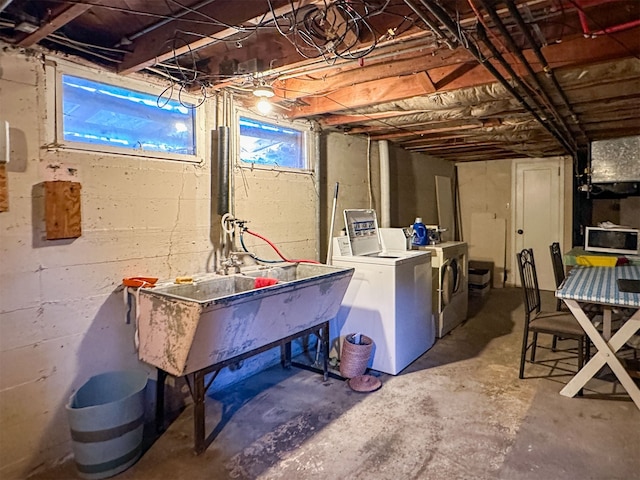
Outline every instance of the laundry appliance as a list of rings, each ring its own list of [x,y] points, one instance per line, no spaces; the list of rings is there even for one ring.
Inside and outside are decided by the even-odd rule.
[[[337,266],[353,267],[355,271],[336,319],[332,323],[332,344],[338,338],[340,346],[347,334],[361,333],[374,340],[374,348],[369,367],[385,373],[396,375],[430,348],[434,344],[436,331],[431,311],[432,274],[430,252],[408,250],[404,248],[396,250],[383,250],[375,210],[353,209],[344,211],[347,236],[334,238],[332,263]]]
[[[432,309],[437,337],[441,338],[466,319],[468,311],[468,248],[466,243],[457,241],[439,242],[439,234],[430,238],[430,244],[423,246],[418,246],[406,242],[405,238],[411,235],[411,229],[389,228],[381,228],[380,232],[384,249],[401,249],[408,245],[415,250],[431,252],[432,278]],[[442,231],[439,227],[430,225],[426,228],[438,233]]]
[[[438,338],[441,338],[466,319],[468,312],[468,247],[466,242],[448,241],[437,244],[417,247],[411,247],[420,251],[428,251],[432,253],[432,283],[433,287],[432,308]]]

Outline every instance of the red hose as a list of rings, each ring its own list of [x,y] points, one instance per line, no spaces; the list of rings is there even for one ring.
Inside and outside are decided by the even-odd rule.
[[[270,241],[266,238],[256,233],[249,230],[250,229],[245,229],[246,232],[264,241],[271,246],[281,259],[287,262],[294,263],[306,263],[319,264],[320,262],[312,260],[298,259],[288,259],[282,255],[278,248]]]

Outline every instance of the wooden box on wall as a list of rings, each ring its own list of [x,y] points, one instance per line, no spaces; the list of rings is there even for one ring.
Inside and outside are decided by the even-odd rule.
[[[46,240],[76,238],[81,236],[81,184],[76,182],[64,181],[44,181],[45,201]]]

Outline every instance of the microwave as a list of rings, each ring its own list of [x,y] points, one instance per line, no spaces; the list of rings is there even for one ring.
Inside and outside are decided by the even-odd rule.
[[[585,245],[584,249],[588,251],[614,253],[633,255],[638,255],[639,251],[639,246],[640,230],[627,228],[613,228],[591,227],[587,226],[585,233]]]

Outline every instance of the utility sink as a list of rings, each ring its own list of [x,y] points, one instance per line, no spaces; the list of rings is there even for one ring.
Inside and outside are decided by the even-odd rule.
[[[196,275],[192,284],[164,284],[140,290],[138,304],[139,359],[178,377],[188,374],[269,344],[335,318],[353,273],[353,269],[319,264],[302,264],[256,267],[238,274],[224,275],[210,274]],[[257,277],[276,278],[279,283],[256,289]]]
[[[208,278],[201,278],[192,283],[161,285],[148,291],[155,295],[160,295],[173,298],[199,302],[209,302],[251,290],[255,289],[255,278],[238,275],[218,275]]]

